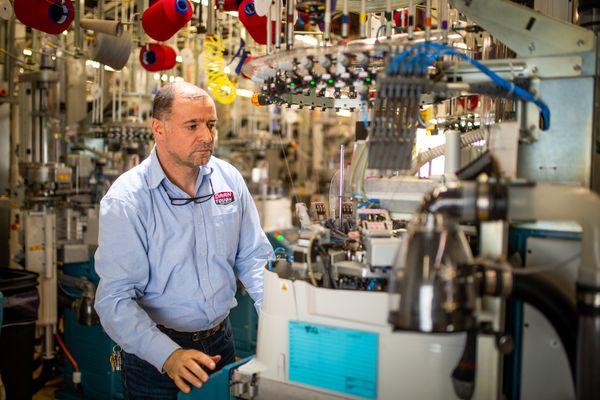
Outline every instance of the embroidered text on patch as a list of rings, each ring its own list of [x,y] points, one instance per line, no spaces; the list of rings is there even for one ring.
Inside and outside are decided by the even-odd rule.
[[[214,196],[215,204],[220,205],[226,205],[232,203],[234,200],[234,193],[229,191],[230,192],[223,192],[215,193]]]

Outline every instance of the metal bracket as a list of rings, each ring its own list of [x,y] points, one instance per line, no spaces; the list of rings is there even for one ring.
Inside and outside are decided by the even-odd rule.
[[[320,108],[347,109],[352,110],[358,110],[361,106],[361,101],[358,97],[353,99],[347,98],[320,97],[311,91],[311,93],[307,95],[301,94],[283,94],[281,97],[286,103],[295,105]]]
[[[595,42],[595,36],[593,32],[578,26],[551,18],[531,9],[506,0],[449,0],[450,4],[517,53],[520,56],[544,56],[586,52],[594,49]]]
[[[248,375],[235,370],[231,379],[230,384],[230,395],[235,398],[248,399],[254,399],[258,394],[258,380],[256,374]]]

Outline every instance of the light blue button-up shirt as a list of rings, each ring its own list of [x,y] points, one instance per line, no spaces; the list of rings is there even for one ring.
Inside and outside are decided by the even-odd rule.
[[[145,359],[160,371],[165,361],[179,346],[157,328],[156,324],[180,331],[189,332],[209,329],[226,318],[231,307],[235,306],[236,277],[241,281],[258,308],[263,300],[263,265],[273,251],[261,227],[256,207],[241,175],[232,165],[214,157],[200,169],[196,184],[196,196],[211,194],[211,184],[215,194],[210,200],[200,204],[172,205],[167,193],[173,198],[189,198],[185,192],[169,181],[160,165],[155,148],[146,160],[117,179],[101,202],[99,244],[95,257],[95,265],[100,281],[96,295],[95,308],[108,335],[126,351]]]

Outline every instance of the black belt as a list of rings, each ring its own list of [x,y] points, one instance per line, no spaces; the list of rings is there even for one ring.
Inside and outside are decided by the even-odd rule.
[[[167,328],[161,325],[157,326],[162,332],[173,338],[190,340],[194,342],[197,342],[201,340],[206,339],[210,337],[218,332],[222,329],[224,325],[226,320],[224,320],[211,329],[202,331],[192,332],[182,332]]]

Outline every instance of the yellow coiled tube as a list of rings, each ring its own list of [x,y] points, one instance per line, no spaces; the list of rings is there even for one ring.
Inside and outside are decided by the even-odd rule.
[[[204,44],[204,49],[201,55],[201,62],[206,72],[208,85],[208,90],[212,93],[216,100],[223,104],[228,104],[234,101],[236,97],[236,86],[229,78],[224,69],[224,60],[223,56],[225,49],[224,43],[219,35],[207,35]]]

